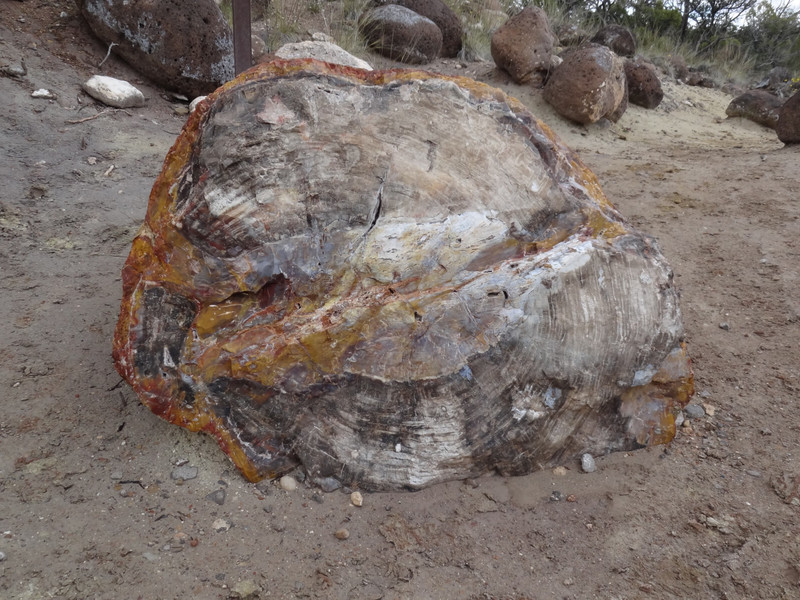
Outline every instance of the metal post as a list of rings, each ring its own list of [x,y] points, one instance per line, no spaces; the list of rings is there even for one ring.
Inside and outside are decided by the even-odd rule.
[[[232,0],[233,32],[234,60],[235,74],[237,75],[251,67],[252,60],[251,55],[251,21],[250,0]]]

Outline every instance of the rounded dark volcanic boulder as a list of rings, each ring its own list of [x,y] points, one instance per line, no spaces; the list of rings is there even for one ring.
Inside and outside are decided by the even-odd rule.
[[[76,0],[81,12],[94,33],[106,44],[114,43],[113,52],[117,53],[136,70],[165,88],[194,97],[209,93],[234,76],[232,31],[214,0],[194,0],[190,3],[183,0]]]

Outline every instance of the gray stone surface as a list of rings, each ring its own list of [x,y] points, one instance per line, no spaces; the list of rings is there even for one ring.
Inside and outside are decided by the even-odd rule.
[[[112,52],[118,54],[136,70],[163,87],[183,93],[190,97],[209,93],[234,76],[232,33],[228,24],[214,0],[161,0],[157,2],[130,2],[126,0],[77,0],[80,10],[90,27],[104,44],[114,44]]]

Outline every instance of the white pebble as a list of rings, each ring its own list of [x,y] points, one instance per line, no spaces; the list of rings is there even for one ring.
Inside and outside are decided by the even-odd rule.
[[[363,497],[361,493],[357,491],[353,491],[350,496],[350,500],[353,505],[360,508],[363,504]]]
[[[596,465],[594,459],[590,453],[584,453],[581,458],[581,462],[582,470],[586,473],[591,473],[596,471]]]
[[[212,528],[217,532],[222,532],[227,531],[231,528],[231,523],[223,519],[219,518],[212,523]]]
[[[288,491],[292,491],[296,490],[297,486],[296,480],[292,477],[288,475],[284,475],[280,480],[280,485],[283,490]]]

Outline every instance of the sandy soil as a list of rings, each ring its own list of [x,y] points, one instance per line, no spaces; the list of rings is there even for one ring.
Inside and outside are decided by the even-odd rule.
[[[360,509],[342,492],[325,493],[303,486],[289,493],[269,481],[255,486],[242,479],[212,440],[164,423],[142,406],[114,370],[109,349],[120,298],[120,271],[165,153],[186,120],[171,99],[112,57],[98,70],[106,51],[78,20],[73,2],[0,1],[0,65],[26,63],[29,75],[22,79],[0,78],[0,469],[0,598],[162,598],[535,599],[800,598],[800,508],[783,501],[798,484],[800,264],[800,148],[783,147],[771,130],[723,114],[730,99],[721,92],[666,83],[667,98],[655,112],[631,106],[618,124],[580,127],[558,118],[533,89],[511,85],[487,63],[438,62],[438,70],[469,75],[511,91],[573,147],[598,175],[607,193],[634,225],[656,236],[675,270],[701,404],[708,414],[690,421],[670,446],[598,458],[599,471],[585,475],[575,463],[563,474],[548,471],[511,479],[488,475],[474,481],[447,483],[418,493],[366,494]],[[101,108],[80,92],[80,84],[97,72],[129,79],[149,96],[146,108],[118,111]],[[171,478],[182,463],[197,468],[198,477],[185,481]],[[40,87],[55,93],[54,101],[30,97]],[[334,537],[340,527],[349,530],[348,540]],[[574,501],[550,501],[555,491]]]

